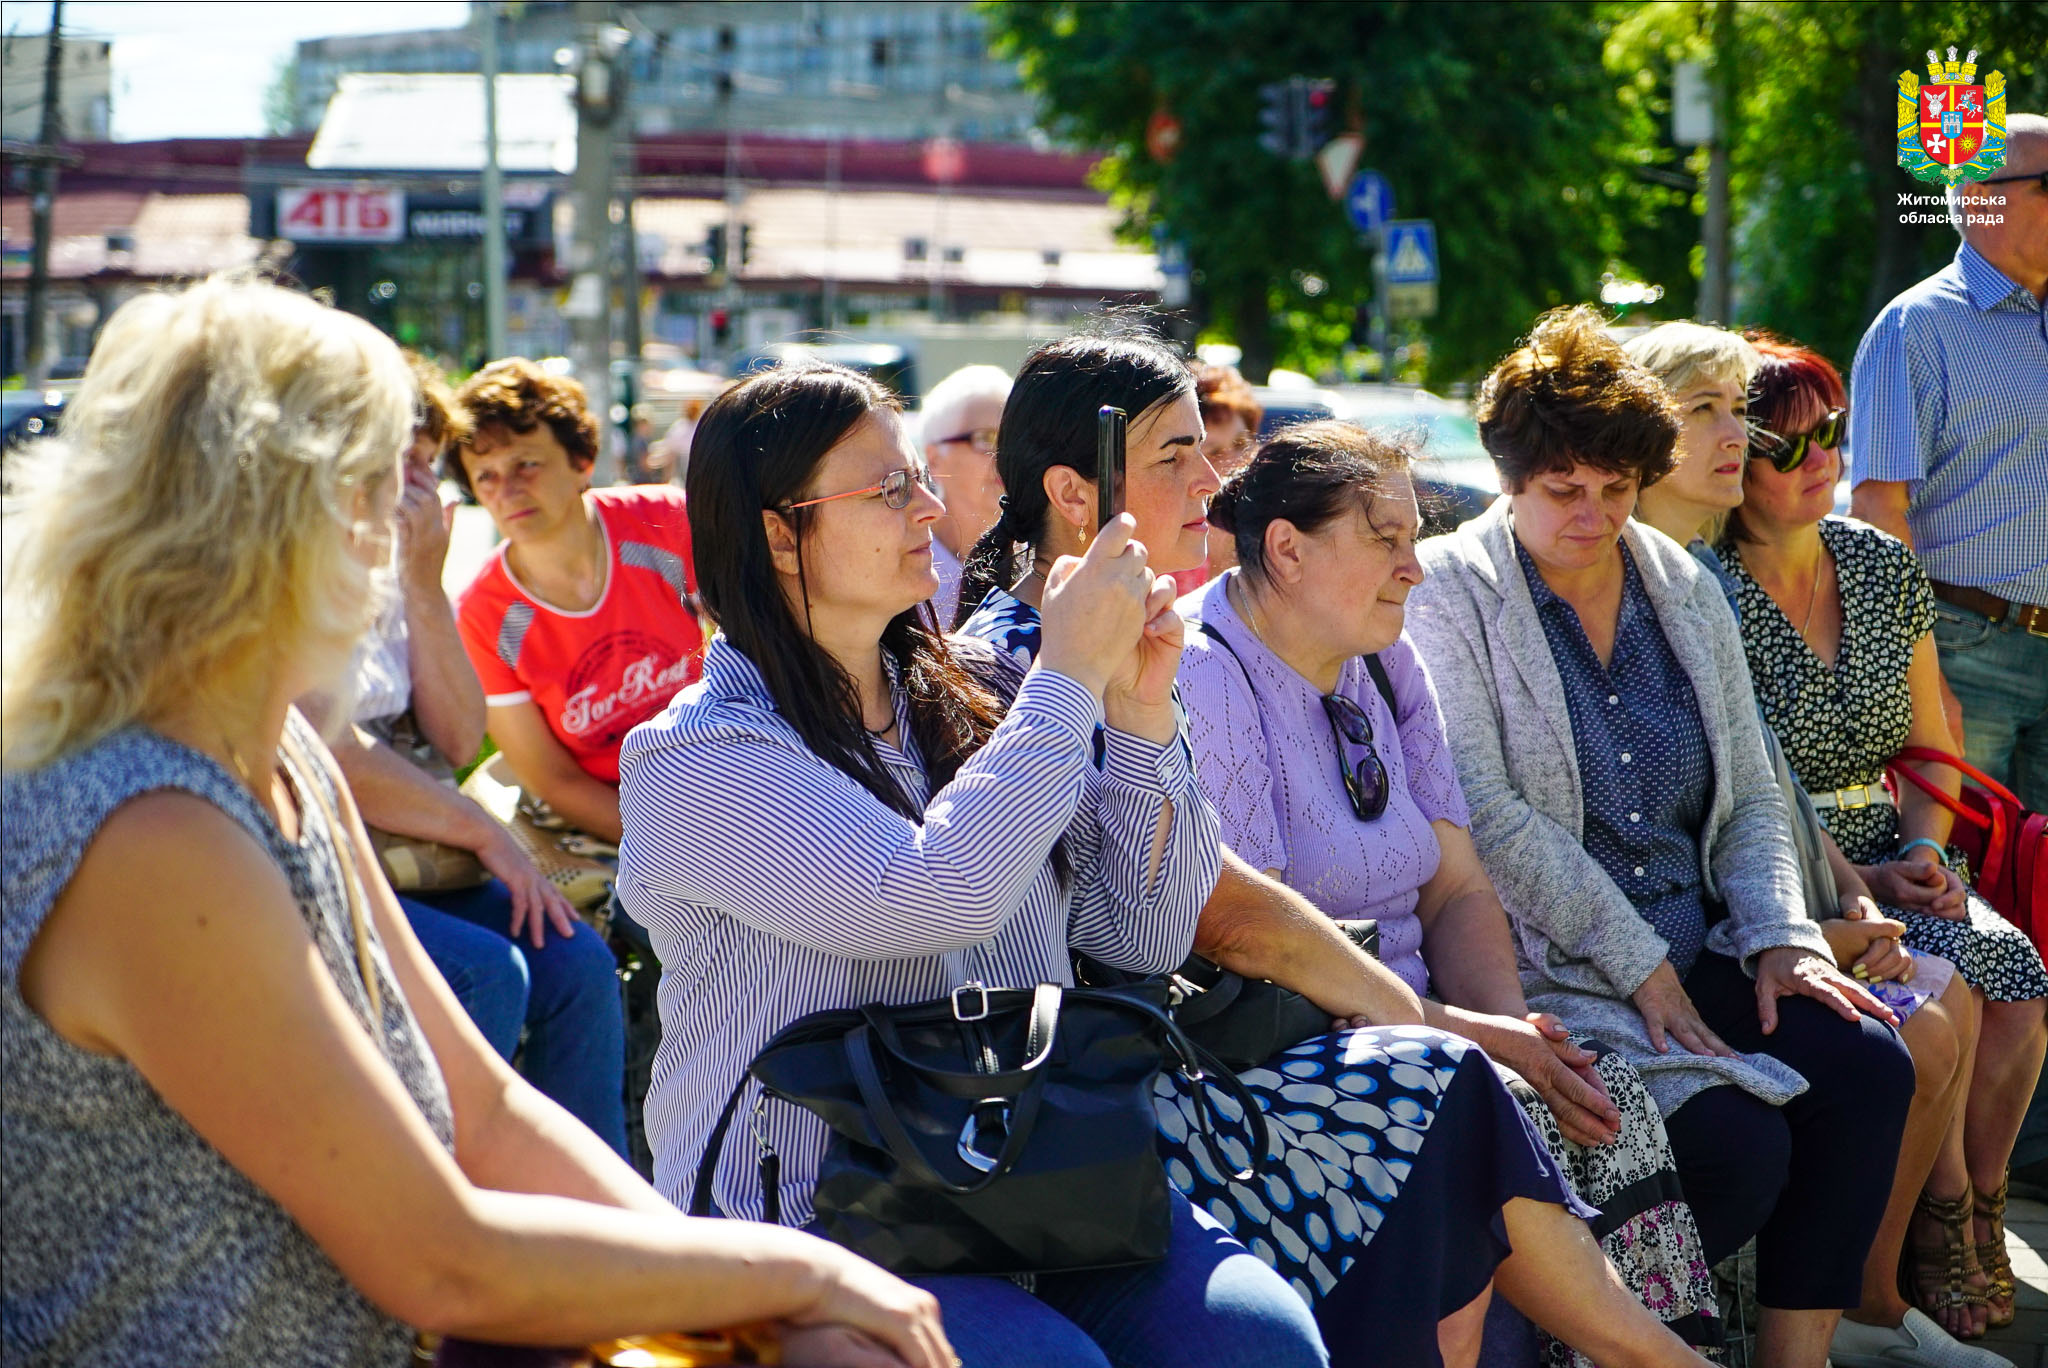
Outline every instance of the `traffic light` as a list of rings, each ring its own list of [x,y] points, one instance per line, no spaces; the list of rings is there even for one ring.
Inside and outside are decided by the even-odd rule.
[[[1292,156],[1296,141],[1294,125],[1296,110],[1291,82],[1269,82],[1260,87],[1261,108],[1260,120],[1263,130],[1259,139],[1260,145],[1273,155],[1284,159]]]
[[[721,273],[726,269],[727,259],[726,227],[724,223],[715,223],[708,226],[704,249],[705,254],[710,261],[710,273]]]
[[[751,258],[751,223],[742,222],[739,226],[739,249],[738,258],[739,264],[743,267],[749,263]]]
[[[717,308],[710,313],[710,321],[714,345],[723,348],[730,340],[730,314],[725,308]]]
[[[1330,79],[1293,76],[1282,82],[1272,82],[1261,85],[1260,146],[1278,158],[1298,160],[1311,159],[1330,139],[1335,110],[1336,81]]]
[[[1335,81],[1327,78],[1300,79],[1299,92],[1300,105],[1297,126],[1296,157],[1311,159],[1330,139],[1336,87]]]

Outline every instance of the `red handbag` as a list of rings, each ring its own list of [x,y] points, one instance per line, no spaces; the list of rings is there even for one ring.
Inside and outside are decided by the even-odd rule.
[[[2009,789],[1964,759],[1927,747],[1906,747],[1888,767],[1896,785],[1900,779],[1912,784],[1949,809],[1957,818],[1949,840],[1968,857],[1977,890],[1997,910],[2025,932],[2036,947],[2048,955],[2048,814],[2030,812]],[[1975,783],[1963,783],[1960,798],[1952,796],[1901,761],[1946,765]]]

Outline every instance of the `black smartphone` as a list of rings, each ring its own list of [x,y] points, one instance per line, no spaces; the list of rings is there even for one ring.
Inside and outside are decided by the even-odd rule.
[[[1098,532],[1123,511],[1126,455],[1127,416],[1124,410],[1105,404],[1098,411],[1097,442]]]

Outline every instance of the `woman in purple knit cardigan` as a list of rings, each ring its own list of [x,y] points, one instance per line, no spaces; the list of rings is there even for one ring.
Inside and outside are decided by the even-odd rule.
[[[1272,439],[1211,502],[1210,522],[1235,537],[1240,568],[1180,602],[1190,626],[1180,677],[1198,776],[1222,818],[1224,840],[1251,863],[1296,889],[1333,919],[1377,919],[1384,962],[1421,996],[1428,1024],[1479,1042],[1499,1066],[1581,1198],[1602,1210],[1594,1231],[1632,1293],[1673,1330],[1696,1345],[1720,1340],[1714,1298],[1691,1213],[1681,1198],[1663,1125],[1638,1076],[1622,1057],[1530,1009],[1522,994],[1505,912],[1472,844],[1464,800],[1430,675],[1403,630],[1405,598],[1422,575],[1413,544],[1419,520],[1404,446],[1332,421],[1291,428]],[[1567,1344],[1545,1337],[1546,1364],[1589,1363]]]

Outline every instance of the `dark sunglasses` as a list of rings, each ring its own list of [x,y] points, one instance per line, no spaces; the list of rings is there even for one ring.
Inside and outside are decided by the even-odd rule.
[[[1977,183],[1983,185],[1993,185],[2031,182],[2044,191],[2048,191],[2048,169],[2035,173],[2026,173],[1990,178]]]
[[[1829,411],[1815,428],[1808,432],[1785,437],[1761,429],[1753,435],[1748,459],[1766,459],[1780,474],[1791,474],[1805,462],[1810,444],[1831,450],[1839,447],[1846,431],[1847,409],[1837,408]]]
[[[1384,815],[1389,799],[1388,771],[1374,749],[1374,734],[1370,718],[1363,708],[1349,697],[1333,694],[1323,696],[1321,701],[1338,743],[1344,782],[1355,816],[1362,821],[1371,822]],[[1357,761],[1343,759],[1346,742],[1364,752]]]

